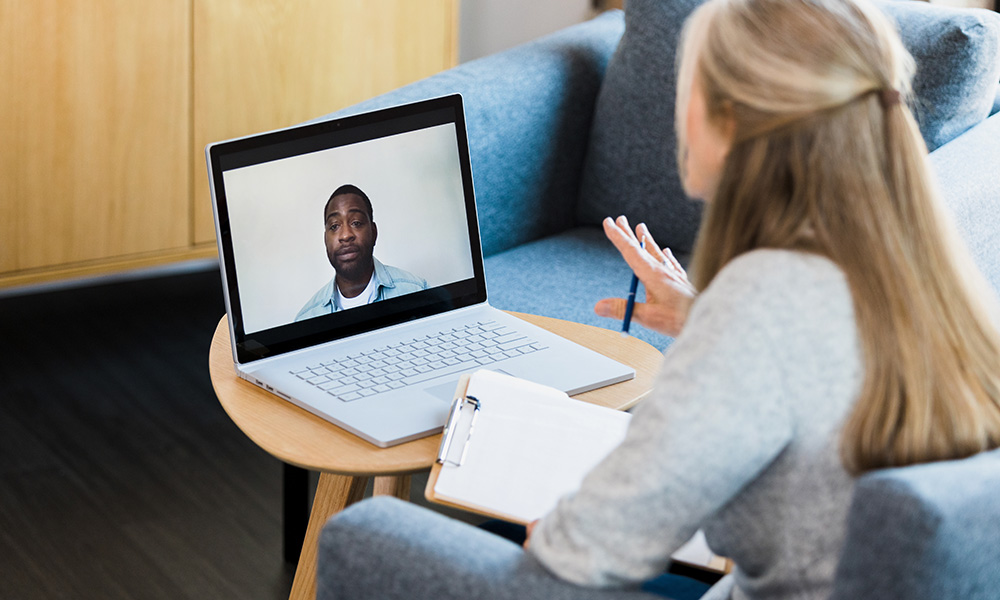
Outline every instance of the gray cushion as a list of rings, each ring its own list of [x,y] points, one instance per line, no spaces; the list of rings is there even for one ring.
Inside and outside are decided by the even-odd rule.
[[[991,11],[952,8],[908,0],[878,1],[879,7],[897,23],[904,44],[916,60],[918,67],[913,83],[915,96],[913,109],[928,148],[932,151],[955,138],[987,117],[991,112],[1000,79],[1000,15]]]
[[[626,214],[634,224],[646,222],[659,242],[681,252],[690,252],[701,218],[701,203],[687,199],[683,192],[676,166],[676,147],[673,122],[675,98],[674,64],[677,41],[685,19],[703,0],[628,0],[625,14],[626,30],[610,61],[597,100],[577,215],[582,224],[598,225],[604,217]]]
[[[354,505],[334,517],[326,524],[320,538],[317,571],[317,600],[394,600],[460,600],[480,598],[504,600],[653,600],[660,597],[633,591],[584,588],[556,579],[517,545],[500,537],[412,504],[391,497],[377,497]]]
[[[661,243],[683,253],[691,250],[700,220],[700,204],[685,198],[676,168],[676,145],[673,120],[675,91],[674,62],[681,23],[701,0],[628,0],[626,16],[626,31],[609,65],[598,97],[577,216],[582,224],[598,224],[602,218],[626,213],[634,224],[645,220]],[[984,10],[955,9],[906,0],[877,2],[880,7],[898,23],[904,43],[919,63],[915,81],[916,111],[926,143],[932,150],[961,134],[990,114],[1000,74],[1000,15]]]
[[[992,451],[963,460],[941,462],[873,472],[858,479],[850,510],[846,541],[835,579],[835,590],[831,600],[889,598],[905,598],[909,600],[938,600],[944,598],[971,600],[996,599],[1000,586],[1000,451]]]
[[[614,330],[621,330],[621,321],[597,316],[592,309],[598,300],[610,297],[626,298],[631,278],[631,271],[612,244],[606,239],[601,228],[586,227],[571,230],[486,258],[485,267],[490,303],[497,308],[564,319]],[[632,335],[662,350],[667,347],[671,339],[633,323],[630,329]],[[641,285],[637,299],[641,302],[644,298]]]

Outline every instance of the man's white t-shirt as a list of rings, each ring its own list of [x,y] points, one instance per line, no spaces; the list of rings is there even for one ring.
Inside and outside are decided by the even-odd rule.
[[[375,300],[378,288],[378,278],[373,270],[372,276],[365,289],[357,296],[352,298],[348,298],[342,295],[339,286],[335,286],[337,290],[338,302],[342,309],[348,309],[368,304]]]

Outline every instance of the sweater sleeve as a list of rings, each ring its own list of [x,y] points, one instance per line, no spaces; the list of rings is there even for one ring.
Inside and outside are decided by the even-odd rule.
[[[620,587],[645,580],[664,572],[672,553],[693,535],[704,521],[733,498],[780,454],[792,438],[792,423],[773,346],[775,337],[782,335],[779,318],[783,290],[757,258],[739,258],[722,271],[695,304],[684,331],[668,351],[652,395],[637,408],[625,440],[587,476],[578,492],[562,499],[534,530],[529,551],[557,576],[582,585]]]

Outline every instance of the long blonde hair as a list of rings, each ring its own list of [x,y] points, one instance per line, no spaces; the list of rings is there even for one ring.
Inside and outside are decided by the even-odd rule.
[[[1000,445],[1000,336],[997,331],[995,295],[974,265],[936,194],[927,164],[927,151],[911,112],[898,98],[908,93],[914,63],[886,18],[865,0],[711,0],[695,12],[686,24],[678,75],[678,157],[683,157],[686,140],[684,121],[690,87],[696,76],[703,90],[709,120],[729,119],[736,133],[716,192],[707,207],[692,266],[694,282],[703,289],[732,258],[756,248],[796,249],[825,255],[842,268],[851,289],[865,368],[863,388],[842,432],[841,458],[849,472],[962,457]]]

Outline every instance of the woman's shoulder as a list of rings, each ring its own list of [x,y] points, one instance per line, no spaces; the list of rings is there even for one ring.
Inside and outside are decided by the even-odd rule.
[[[803,251],[765,248],[747,252],[730,261],[718,274],[717,279],[721,281],[730,281],[734,283],[765,280],[772,283],[787,280],[791,282],[799,282],[803,280],[843,279],[842,271],[831,259],[815,253]]]
[[[766,313],[773,318],[785,313],[810,313],[834,311],[841,314],[852,309],[852,300],[846,278],[840,268],[829,258],[810,252],[773,249],[758,249],[743,254],[732,260],[721,270],[701,296],[698,303],[739,313],[745,317],[751,314],[759,317]]]

